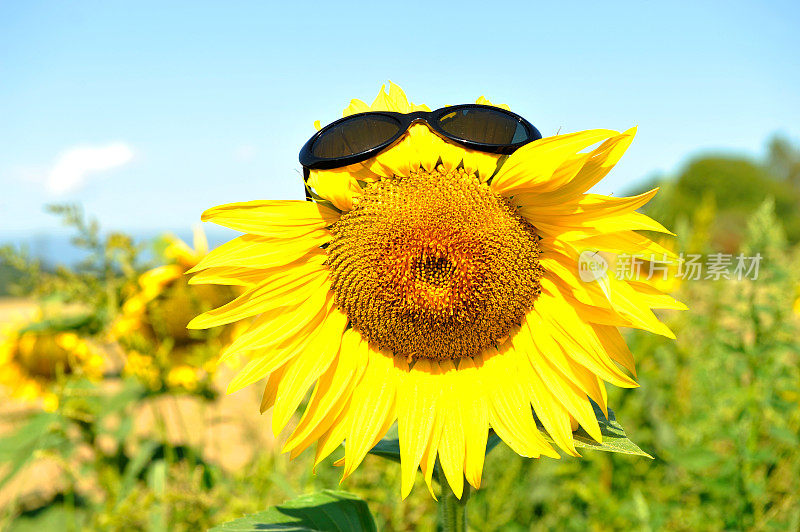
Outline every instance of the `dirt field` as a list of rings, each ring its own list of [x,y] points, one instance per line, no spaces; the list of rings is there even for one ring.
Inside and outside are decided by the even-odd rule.
[[[259,409],[261,389],[257,384],[231,395],[224,395],[224,387],[233,374],[225,367],[217,375],[216,383],[221,395],[214,403],[205,403],[192,397],[163,397],[147,403],[136,404],[133,412],[136,437],[159,437],[154,420],[157,415],[164,420],[167,438],[172,444],[187,443],[201,449],[206,460],[216,463],[227,470],[236,470],[249,462],[256,451],[274,448],[277,444],[271,433],[269,413],[261,416]],[[59,465],[53,461],[42,459],[36,461],[0,491],[0,509],[16,498],[35,495],[46,496],[56,490],[53,480],[59,477]],[[6,325],[31,318],[35,313],[36,308],[33,302],[22,299],[0,298],[0,332]],[[0,404],[0,434],[10,429],[10,418],[17,417],[30,407],[4,399]],[[112,381],[107,386],[115,386]]]

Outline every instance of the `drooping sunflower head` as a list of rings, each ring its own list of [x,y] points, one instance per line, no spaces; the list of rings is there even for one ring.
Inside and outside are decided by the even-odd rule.
[[[55,388],[67,378],[84,377],[97,381],[102,377],[103,358],[99,350],[93,347],[91,343],[74,332],[52,329],[43,322],[29,324],[5,331],[0,346],[0,386],[14,399],[41,404],[44,409],[52,412],[58,405],[58,395]]]
[[[208,383],[216,365],[216,353],[232,340],[238,327],[227,327],[212,331],[190,331],[185,327],[196,314],[223,304],[238,294],[233,288],[216,286],[191,286],[185,273],[206,255],[208,248],[204,233],[199,228],[195,231],[194,249],[173,235],[165,236],[166,246],[163,254],[169,263],[145,272],[139,277],[137,285],[123,305],[121,314],[112,326],[112,335],[126,351],[125,372],[140,379],[152,389],[175,388],[193,391]]]
[[[242,296],[191,321],[190,328],[205,328],[255,316],[252,326],[223,353],[222,358],[241,355],[249,361],[228,387],[230,392],[267,377],[261,411],[272,407],[273,429],[277,435],[313,387],[307,407],[285,446],[294,456],[316,442],[318,463],[345,441],[344,473],[347,477],[395,422],[400,442],[403,496],[409,494],[418,466],[429,484],[437,457],[454,492],[460,496],[464,477],[475,487],[479,486],[488,432],[491,428],[520,455],[559,457],[537,427],[544,426],[547,438],[569,454],[577,455],[572,434],[579,426],[599,442],[602,438],[592,403],[607,411],[605,383],[635,387],[633,359],[617,327],[634,327],[673,337],[651,309],[684,307],[643,279],[617,279],[611,270],[586,282],[579,272],[581,254],[671,253],[636,230],[669,231],[637,211],[656,191],[629,198],[603,196],[586,192],[609,172],[631,142],[635,131],[594,130],[534,140],[506,157],[468,149],[439,136],[425,124],[415,123],[394,144],[366,161],[341,168],[309,171],[308,182],[314,201],[254,201],[211,208],[202,218],[247,233],[215,250],[193,268],[193,282],[245,286]],[[405,113],[428,108],[410,103],[398,86],[392,85],[369,106],[355,99],[344,113],[390,110]]]

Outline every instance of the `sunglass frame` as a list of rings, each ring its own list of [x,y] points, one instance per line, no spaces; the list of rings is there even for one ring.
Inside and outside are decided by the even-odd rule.
[[[466,148],[488,153],[501,154],[510,154],[523,145],[542,138],[540,131],[528,121],[515,113],[501,108],[479,104],[461,104],[441,108],[431,111],[420,111],[409,113],[404,113],[385,111],[373,111],[351,115],[332,122],[321,129],[306,142],[299,153],[299,160],[304,169],[304,174],[307,178],[308,170],[339,168],[367,160],[384,150],[400,139],[415,122],[424,122],[439,135]],[[321,158],[314,155],[312,149],[316,141],[327,132],[345,122],[357,119],[366,115],[390,117],[399,123],[398,132],[387,140],[380,143],[373,147],[358,153],[346,156],[333,158]],[[524,127],[528,137],[523,141],[511,144],[490,144],[473,141],[455,136],[445,130],[440,123],[443,116],[463,109],[476,109],[494,112],[511,117]]]

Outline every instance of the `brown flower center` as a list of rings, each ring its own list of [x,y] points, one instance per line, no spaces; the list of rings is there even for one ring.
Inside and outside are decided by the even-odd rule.
[[[28,376],[40,379],[47,380],[55,378],[58,373],[67,374],[72,373],[72,358],[69,351],[58,345],[55,333],[38,334],[29,332],[22,336],[15,347],[13,353],[13,358]]]
[[[352,210],[344,215],[332,228],[333,237],[328,251],[336,302],[365,338],[381,347],[408,358],[453,359],[473,356],[502,339],[532,306],[541,290],[539,281],[543,273],[538,261],[539,250],[537,234],[532,226],[518,215],[507,201],[461,169],[447,173],[440,167],[431,173],[420,171],[408,177],[381,181],[368,185]]]

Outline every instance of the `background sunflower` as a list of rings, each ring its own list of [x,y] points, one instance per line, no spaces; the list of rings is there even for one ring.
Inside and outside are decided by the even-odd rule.
[[[52,411],[59,407],[58,387],[68,378],[83,377],[96,381],[101,378],[105,361],[100,351],[89,342],[72,331],[59,329],[47,322],[32,322],[16,328],[6,330],[0,337],[0,385],[12,399],[33,403],[39,403],[46,411]]]
[[[238,328],[231,326],[201,332],[188,330],[186,326],[196,313],[219,305],[237,294],[232,287],[190,287],[185,273],[207,253],[208,245],[203,231],[198,227],[195,231],[193,248],[174,236],[166,235],[163,254],[169,263],[144,272],[139,278],[132,293],[124,302],[119,316],[111,326],[111,335],[125,350],[124,373],[138,378],[154,391],[174,389],[206,395],[214,393],[211,382],[217,367],[217,353],[235,337]]]

